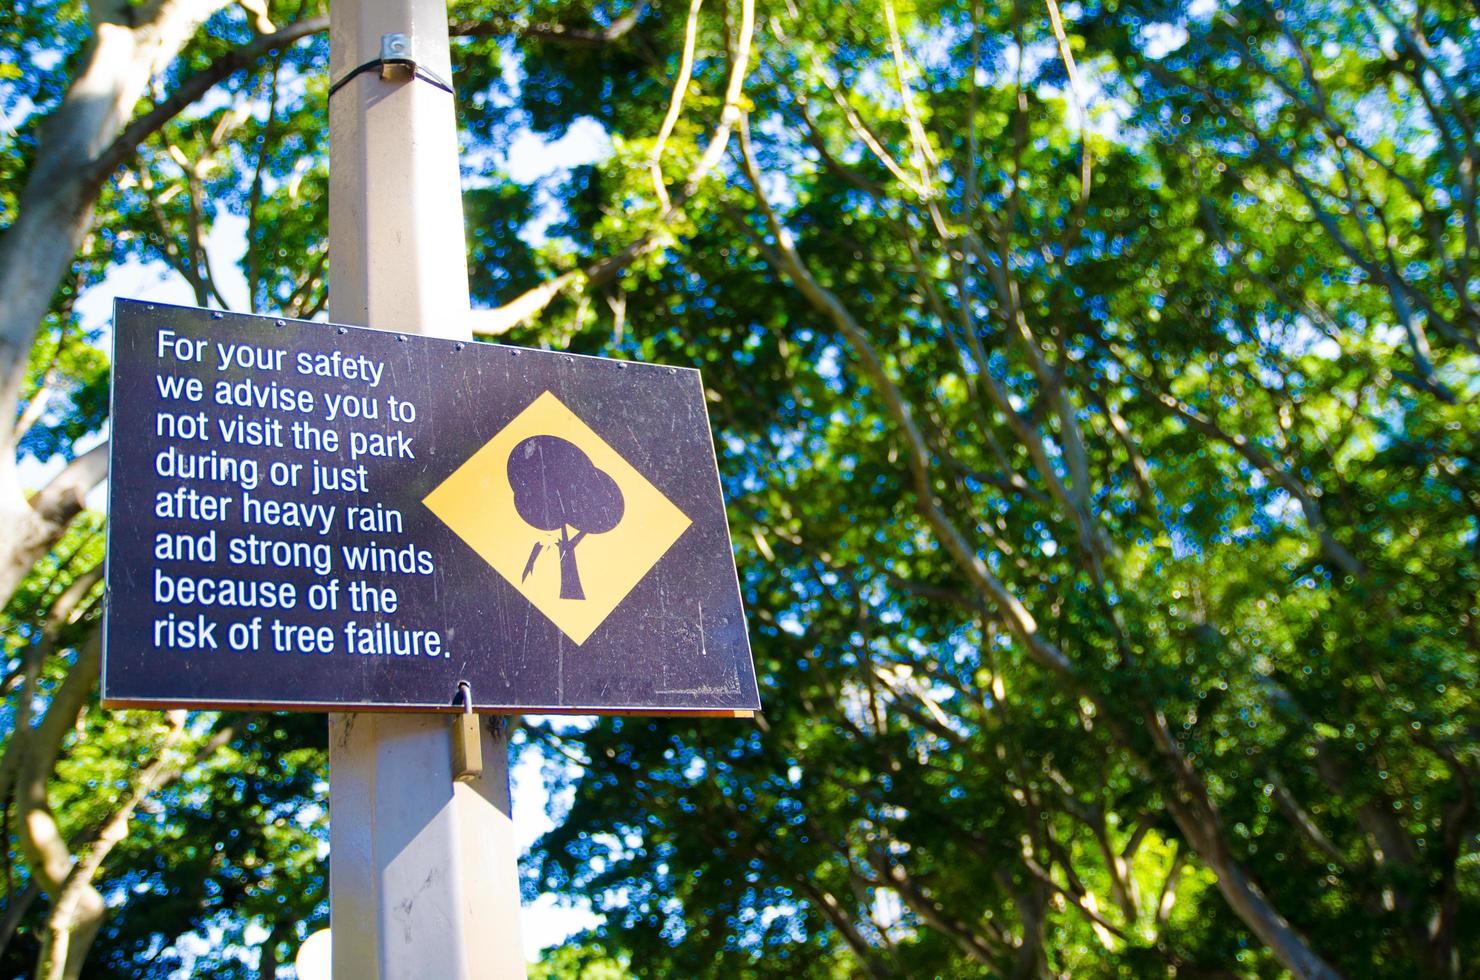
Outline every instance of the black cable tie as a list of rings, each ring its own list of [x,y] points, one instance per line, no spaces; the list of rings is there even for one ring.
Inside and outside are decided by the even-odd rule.
[[[334,94],[355,78],[363,73],[388,66],[404,67],[410,69],[413,78],[418,78],[447,93],[455,94],[451,85],[433,73],[417,64],[412,58],[378,58],[356,67],[331,85],[328,92],[328,98],[332,98]]]

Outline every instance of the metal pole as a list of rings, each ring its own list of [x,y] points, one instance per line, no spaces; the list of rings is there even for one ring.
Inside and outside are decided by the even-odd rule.
[[[420,980],[424,978],[523,978],[525,969],[520,931],[516,847],[510,815],[506,737],[487,724],[480,726],[485,766],[480,776],[454,782],[450,747],[455,716],[371,714],[330,715],[331,917],[333,976],[339,980]],[[453,95],[402,68],[364,71],[343,85],[330,100],[331,171],[330,190],[331,320],[470,339],[468,290]],[[359,67],[397,49],[436,79],[451,81],[445,0],[333,0],[331,7],[331,79],[337,82]]]

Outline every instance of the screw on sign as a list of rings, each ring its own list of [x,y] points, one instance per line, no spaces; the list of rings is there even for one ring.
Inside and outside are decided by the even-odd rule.
[[[584,452],[571,442],[555,436],[541,435],[525,439],[512,450],[508,462],[508,476],[519,516],[531,526],[546,531],[559,531],[558,549],[562,599],[583,600],[585,596],[575,556],[576,546],[589,534],[602,534],[618,526],[624,514],[624,498],[615,480],[595,466]],[[536,541],[525,565],[520,581],[529,577],[544,546]]]

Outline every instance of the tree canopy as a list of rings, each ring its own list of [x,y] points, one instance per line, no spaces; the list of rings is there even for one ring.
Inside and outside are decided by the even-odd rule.
[[[1477,970],[1480,627],[1480,20],[1473,5],[1366,0],[878,2],[450,2],[476,330],[489,339],[702,367],[766,710],[752,722],[606,718],[588,729],[527,722],[524,749],[546,756],[558,824],[526,857],[525,890],[589,903],[605,920],[540,964],[546,976],[1462,976]],[[323,721],[312,716],[102,712],[95,702],[103,520],[84,503],[106,470],[107,357],[75,302],[120,262],[163,262],[206,304],[315,317],[328,298],[325,7],[317,0],[21,0],[0,14],[0,336],[5,669],[0,791],[9,845],[0,955],[7,975],[269,976],[327,916]],[[594,121],[611,144],[600,161],[523,184],[505,171],[529,131],[551,140]],[[212,229],[242,229],[238,269],[212,268]]]

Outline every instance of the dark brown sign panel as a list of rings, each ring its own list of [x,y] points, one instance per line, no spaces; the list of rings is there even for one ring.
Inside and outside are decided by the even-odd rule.
[[[700,378],[695,370],[122,300],[116,307],[103,699],[110,706],[258,706],[307,709],[447,709],[457,702],[458,683],[468,681],[477,708],[548,712],[746,713],[760,707]]]

